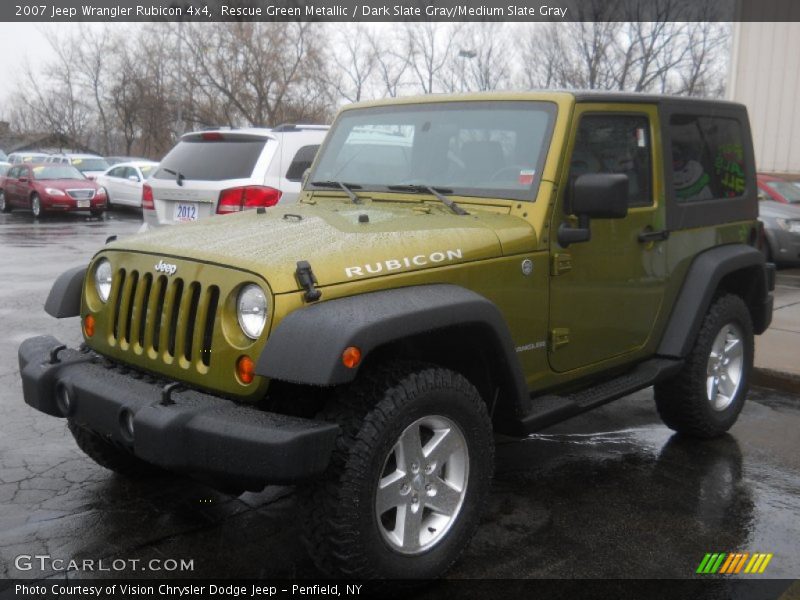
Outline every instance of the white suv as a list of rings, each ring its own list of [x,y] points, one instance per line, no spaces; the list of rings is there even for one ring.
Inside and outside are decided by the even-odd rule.
[[[158,168],[144,185],[142,203],[145,230],[152,227],[196,220],[210,215],[237,212],[247,209],[296,202],[301,190],[303,173],[311,164],[328,130],[328,125],[283,125],[272,129],[259,128],[219,129],[185,134],[178,143],[163,159]]]

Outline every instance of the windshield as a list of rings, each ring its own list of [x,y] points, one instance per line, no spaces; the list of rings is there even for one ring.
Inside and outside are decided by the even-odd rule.
[[[344,112],[332,130],[318,160],[318,165],[308,181],[341,181],[375,190],[395,185],[421,185],[445,188],[458,195],[531,200],[535,197],[556,114],[556,105],[545,102],[493,102],[454,102],[358,109]]]
[[[52,166],[37,166],[32,169],[34,178],[38,180],[85,180],[84,175],[74,167],[63,165],[54,165]]]
[[[106,171],[109,167],[108,163],[104,159],[98,158],[75,158],[71,160],[71,164],[81,172],[94,171]]]
[[[176,179],[176,173],[180,174],[182,179],[209,181],[250,178],[267,140],[263,138],[242,137],[221,139],[217,134],[203,134],[209,137],[206,139],[194,137],[182,140],[164,157],[153,177],[157,179]]]
[[[800,188],[791,183],[783,181],[770,181],[766,183],[770,188],[774,190],[790,202],[795,203],[800,203]]]

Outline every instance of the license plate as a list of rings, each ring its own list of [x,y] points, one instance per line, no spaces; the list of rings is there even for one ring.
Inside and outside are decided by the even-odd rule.
[[[198,212],[197,205],[193,203],[177,203],[175,207],[174,217],[175,221],[183,222],[194,221],[198,219]]]
[[[77,200],[77,208],[90,208],[90,200]]]

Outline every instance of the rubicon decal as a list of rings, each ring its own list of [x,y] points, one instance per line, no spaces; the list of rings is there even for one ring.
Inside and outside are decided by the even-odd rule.
[[[699,574],[759,574],[764,573],[769,563],[773,557],[773,553],[706,553],[696,571]]]
[[[345,267],[345,273],[348,278],[359,277],[375,274],[386,273],[395,271],[399,271],[406,268],[421,267],[433,264],[455,261],[464,258],[461,248],[433,252],[429,254],[421,254],[350,267]]]
[[[153,267],[156,272],[164,273],[168,275],[174,275],[177,270],[177,265],[168,263],[165,263],[162,259]]]

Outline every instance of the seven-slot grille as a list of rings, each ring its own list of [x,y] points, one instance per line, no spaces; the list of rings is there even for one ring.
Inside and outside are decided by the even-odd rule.
[[[95,190],[91,189],[69,189],[71,190],[66,190],[67,194],[74,199],[93,199],[95,195]]]
[[[132,347],[135,353],[146,353],[150,358],[170,363],[176,358],[186,366],[193,365],[203,372],[211,363],[211,346],[219,299],[219,288],[213,285],[204,287],[198,282],[149,273],[141,274],[136,270],[118,269],[116,278],[118,283],[109,301],[111,311],[112,337],[124,351]]]

